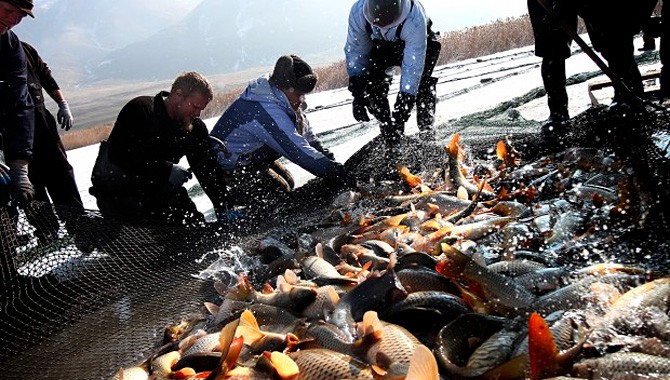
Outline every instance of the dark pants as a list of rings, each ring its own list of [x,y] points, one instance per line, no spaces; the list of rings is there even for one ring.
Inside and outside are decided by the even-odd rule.
[[[561,20],[552,20],[551,17],[538,0],[528,0],[527,3],[530,19],[533,29],[535,44],[535,55],[543,58],[541,68],[543,83],[547,96],[548,107],[550,112],[549,121],[560,121],[569,119],[568,104],[568,98],[566,86],[565,60],[571,56],[572,37],[563,28],[563,24],[576,32],[577,28],[577,17],[576,10],[564,9],[560,16]],[[546,1],[551,6],[555,5],[553,0]]]
[[[131,223],[146,223],[154,225],[179,226],[194,226],[204,224],[205,220],[203,214],[199,212],[184,187],[175,187],[170,184],[161,189],[157,189],[151,194],[133,194],[115,195],[107,194],[92,189],[91,193],[95,196],[100,211],[103,216]]]
[[[68,161],[66,151],[58,133],[57,124],[52,114],[42,104],[35,107],[35,126],[33,154],[33,158],[29,165],[29,178],[35,189],[35,200],[41,201],[27,210],[26,215],[29,221],[36,229],[36,234],[40,240],[55,238],[59,227],[59,223],[51,203],[60,206],[65,206],[74,211],[78,210],[83,212],[84,208],[76,182],[72,166]],[[73,212],[67,212],[62,215],[73,215]],[[64,220],[67,227],[68,221]]]
[[[203,224],[205,220],[203,214],[199,212],[183,186],[176,187],[168,182],[157,184],[149,183],[140,179],[131,179],[116,165],[109,161],[108,152],[108,143],[104,140],[100,145],[98,156],[92,172],[92,186],[89,191],[96,199],[99,210],[103,216],[131,223],[147,223],[157,225],[182,226],[186,225],[190,226]]]
[[[391,122],[388,98],[389,87],[393,77],[387,73],[388,69],[395,66],[401,66],[404,54],[404,41],[391,42],[379,40],[374,40],[367,72],[370,83],[366,92],[368,93],[371,107],[371,112],[380,123],[381,134],[386,137],[404,134],[404,124]],[[431,77],[441,50],[441,45],[433,33],[429,31],[425,63],[416,99],[417,109],[417,122],[420,130],[427,130],[433,124],[436,102],[436,96],[435,87],[438,79]]]
[[[583,18],[594,49],[602,54],[611,70],[623,83],[630,93],[621,86],[615,86],[613,102],[626,102],[630,100],[630,95],[639,97],[645,93],[640,72],[634,57],[634,48],[633,41],[635,34],[639,33],[649,20],[656,4],[657,0],[622,1],[616,3],[606,0],[591,0],[583,2],[579,9],[579,15]]]
[[[661,12],[660,49],[659,49],[661,65],[660,91],[663,98],[667,98],[670,97],[670,5],[666,6],[666,1],[670,1],[670,0],[664,0],[662,5]]]

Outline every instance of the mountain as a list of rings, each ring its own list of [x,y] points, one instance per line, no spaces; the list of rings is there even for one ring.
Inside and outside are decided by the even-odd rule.
[[[174,77],[179,71],[194,70],[207,74],[228,73],[256,67],[273,65],[279,55],[290,53],[301,55],[310,62],[332,62],[335,57],[341,58],[346,36],[347,18],[351,2],[324,0],[204,0],[179,22],[146,39],[109,53],[98,67],[92,68],[92,81],[107,78],[129,79],[133,80],[144,79],[157,80]]]
[[[309,0],[175,0],[168,1],[148,0],[46,0],[36,4],[36,19],[26,18],[15,30],[20,37],[33,43],[57,75],[61,86],[88,85],[101,81],[150,81],[171,79],[180,71],[195,70],[207,74],[223,74],[255,67],[272,65],[280,54],[297,53],[313,63],[328,63],[342,58],[348,12],[353,1]]]

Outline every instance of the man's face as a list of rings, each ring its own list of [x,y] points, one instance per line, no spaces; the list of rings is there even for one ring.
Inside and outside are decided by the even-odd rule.
[[[191,125],[191,124],[195,118],[199,117],[204,108],[208,105],[209,99],[198,91],[195,91],[187,96],[185,96],[179,92],[178,95],[178,101],[174,117],[174,121],[183,127]]]
[[[13,27],[19,24],[20,22],[26,15],[25,13],[15,6],[11,4],[4,1],[0,1],[0,34],[4,34]]]

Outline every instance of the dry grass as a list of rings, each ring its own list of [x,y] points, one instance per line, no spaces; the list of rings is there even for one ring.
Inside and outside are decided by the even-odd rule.
[[[449,32],[441,36],[442,49],[438,62],[438,66],[465,59],[479,57],[534,44],[534,38],[528,15],[515,18],[500,19],[485,25],[468,28],[464,30]],[[319,78],[316,91],[325,91],[348,86],[348,80],[344,60],[324,66],[316,67],[315,71]],[[112,125],[105,125],[89,129],[63,134],[62,139],[68,150],[97,143],[108,136]],[[218,93],[202,113],[202,118],[209,118],[218,116],[236,99],[245,87],[241,86]],[[584,31],[581,27],[580,33]]]
[[[111,124],[104,125],[82,130],[66,132],[62,133],[60,137],[67,151],[70,150],[79,148],[99,143],[99,142],[108,138],[112,128]]]

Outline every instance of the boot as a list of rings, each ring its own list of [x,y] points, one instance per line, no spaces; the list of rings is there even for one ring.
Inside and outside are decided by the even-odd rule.
[[[417,108],[417,123],[420,131],[425,131],[430,130],[434,122],[434,118],[436,109],[436,86],[438,78],[434,77],[430,77],[421,83],[418,91],[416,104]]]

